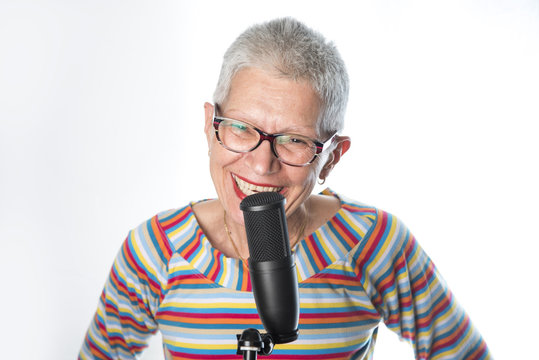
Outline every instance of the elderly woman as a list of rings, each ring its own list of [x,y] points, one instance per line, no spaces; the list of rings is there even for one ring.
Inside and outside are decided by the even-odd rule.
[[[205,103],[205,127],[211,175],[219,198],[192,203],[182,208],[160,213],[130,232],[116,259],[79,355],[81,359],[132,359],[142,352],[150,335],[160,329],[166,356],[175,359],[236,359],[237,334],[249,327],[262,329],[253,298],[247,263],[249,253],[243,216],[239,205],[243,198],[258,192],[278,192],[285,197],[290,243],[296,262],[300,299],[299,337],[297,341],[277,346],[272,356],[281,359],[371,359],[380,322],[414,345],[417,359],[490,359],[486,345],[441,279],[433,264],[404,225],[388,213],[346,198],[329,190],[317,195],[311,194],[316,182],[324,181],[350,147],[350,138],[341,135],[349,85],[345,67],[335,47],[318,34],[293,19],[285,18],[252,27],[239,36],[226,53],[212,104]]]

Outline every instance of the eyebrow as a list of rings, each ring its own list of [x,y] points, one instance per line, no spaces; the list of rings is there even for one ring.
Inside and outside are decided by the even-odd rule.
[[[308,130],[306,131],[313,129],[310,127],[293,127],[280,131],[274,133],[277,134],[292,134],[304,136],[310,138],[314,140],[321,141],[318,138],[317,130],[315,127],[314,135],[308,135],[301,133],[303,131]],[[232,109],[233,116],[231,117],[216,114],[216,116],[238,121],[241,121],[251,125],[265,132],[268,132],[259,125],[255,123],[245,119],[250,116],[244,114],[241,110]],[[215,107],[218,112],[221,113],[220,108],[216,103]],[[239,118],[236,118],[234,115],[238,112]]]

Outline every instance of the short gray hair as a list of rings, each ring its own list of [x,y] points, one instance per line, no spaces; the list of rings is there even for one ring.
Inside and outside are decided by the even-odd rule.
[[[219,104],[224,103],[229,93],[232,79],[241,68],[252,67],[275,71],[280,75],[295,80],[307,80],[319,98],[321,107],[318,122],[318,129],[321,135],[328,135],[342,130],[344,126],[344,120],[349,90],[349,79],[344,63],[338,51],[332,42],[327,42],[323,36],[293,18],[286,17],[255,25],[249,28],[234,41],[225,53],[217,86],[214,95],[214,103]]]

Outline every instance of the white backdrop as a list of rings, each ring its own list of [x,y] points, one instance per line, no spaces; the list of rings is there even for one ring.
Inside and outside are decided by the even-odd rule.
[[[539,0],[382,1],[269,1],[262,3],[250,1],[52,1],[0,0],[0,193],[1,359],[75,359],[111,264],[128,230],[161,210],[181,206],[188,201],[215,196],[209,176],[203,127],[203,101],[210,101],[225,48],[250,24],[285,15],[295,16],[337,43],[351,75],[351,92],[345,133],[352,137],[352,147],[326,183],[340,193],[395,213],[411,228],[477,326],[498,360],[537,357],[537,268],[538,176],[537,171],[539,103]],[[374,356],[378,359],[413,359],[413,351],[392,334],[383,330]],[[143,358],[163,359],[157,337]]]

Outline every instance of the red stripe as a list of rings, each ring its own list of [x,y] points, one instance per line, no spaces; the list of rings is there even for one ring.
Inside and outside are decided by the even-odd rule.
[[[368,239],[367,243],[363,250],[359,256],[359,260],[356,267],[358,274],[362,274],[362,270],[365,266],[365,265],[371,258],[382,236],[387,225],[388,219],[387,214],[381,211],[377,214],[381,221],[378,221],[371,235]]]
[[[187,206],[185,209],[171,219],[164,221],[161,222],[162,225],[164,230],[167,230],[173,227],[184,220],[185,219],[191,214],[191,207]]]
[[[458,342],[468,328],[469,324],[469,319],[466,317],[465,321],[459,325],[457,329],[447,337],[443,339],[438,341],[431,349],[431,353],[435,353],[445,348],[453,348],[453,345]]]
[[[100,350],[94,343],[90,341],[89,343],[89,347],[91,352],[94,357],[95,355],[98,359],[107,360],[112,360],[112,358],[107,355]]]
[[[350,357],[353,352],[344,352],[346,353],[324,354],[300,355],[283,355],[271,354],[269,358],[274,359],[284,360],[291,359],[306,359],[304,360],[312,359],[319,360],[317,359],[340,360],[350,359]],[[228,360],[237,359],[241,358],[241,355],[228,355],[206,354],[196,354],[174,351],[167,348],[167,350],[171,354],[174,360],[195,360],[202,359],[206,360],[210,358],[213,359]]]
[[[148,277],[146,271],[141,267],[136,259],[135,255],[134,255],[129,247],[126,242],[125,250],[126,258],[128,262],[136,272],[138,278],[144,280],[148,283],[153,294],[161,295],[161,288],[160,284],[154,281]],[[142,308],[146,309],[147,314],[151,316],[149,310],[145,306]]]
[[[221,267],[221,263],[222,259],[219,255],[220,253],[217,249],[213,249],[212,252],[213,253],[211,258],[214,260],[213,263],[212,267],[208,273],[207,276],[210,280],[216,281],[217,274],[219,273]]]
[[[289,359],[326,359],[339,360],[350,359],[353,352],[352,351],[348,352],[341,353],[323,354],[317,354],[303,355],[297,354],[291,355],[281,355],[273,354],[269,356],[273,359],[282,359],[280,360]]]
[[[366,214],[370,214],[374,215],[376,214],[376,210],[374,208],[370,207],[355,206],[351,204],[342,204],[342,208],[348,211],[355,213],[360,212]]]
[[[312,314],[310,313],[300,313],[300,319],[306,319],[327,318],[334,318],[359,317],[367,319],[376,319],[380,318],[380,314],[362,310],[357,311],[343,312],[319,313]]]
[[[347,286],[345,285],[354,286],[361,286],[360,282],[358,281],[357,277],[352,277],[344,275],[340,275],[324,273],[318,273],[303,281],[302,283],[306,284],[310,283],[311,284],[317,284],[315,283],[323,284],[327,284],[329,280],[334,285],[340,285]]]
[[[179,275],[171,278],[168,282],[168,287],[169,289],[173,287],[174,286],[185,284],[211,284],[215,283],[201,274],[190,274],[188,275]]]
[[[201,238],[203,234],[200,228],[197,228],[197,231],[195,235],[195,239],[182,251],[180,255],[185,259],[189,259],[198,247],[201,246]]]
[[[389,290],[394,289],[397,282],[397,275],[403,268],[405,272],[409,272],[406,268],[406,260],[403,255],[402,255],[395,259],[394,260],[392,266],[393,272],[392,272],[378,284],[376,286],[380,293],[385,294]],[[409,295],[407,298],[407,302],[411,305],[411,298]],[[405,298],[399,298],[401,305]]]
[[[308,243],[307,248],[313,252],[314,252],[313,256],[312,256],[314,261],[315,261],[317,267],[317,271],[323,269],[328,266],[328,265],[323,256],[316,241],[313,236],[314,235],[309,235],[306,239],[307,245]]]
[[[157,241],[162,254],[164,254],[167,261],[167,265],[171,257],[173,252],[171,246],[170,248],[169,240],[163,228],[161,223],[159,221],[157,216],[154,216],[151,220],[151,226],[154,233]]]
[[[180,317],[196,319],[198,318],[211,319],[229,318],[230,319],[258,319],[259,315],[256,312],[252,314],[238,314],[228,312],[224,313],[199,313],[199,314],[187,312],[179,312],[167,310],[163,311],[159,311],[159,316],[161,317],[163,316]]]
[[[118,291],[118,294],[127,297],[130,301],[138,303],[140,307],[141,306],[144,307],[144,305],[137,295],[136,292],[130,290],[121,280],[113,269],[111,273],[111,280]],[[105,299],[103,303],[106,303]]]
[[[171,356],[173,360],[181,360],[202,359],[206,360],[209,358],[213,359],[228,360],[236,360],[240,358],[240,355],[231,354],[227,355],[209,354],[195,354],[180,352],[175,351],[171,350],[167,347],[164,351],[168,351]]]
[[[467,359],[472,360],[481,359],[485,355],[487,351],[487,346],[486,344],[482,339],[481,344],[473,353],[472,353],[468,355]]]
[[[355,246],[358,242],[360,240],[355,238],[355,237],[348,229],[337,217],[333,217],[330,221],[334,226],[341,236],[341,240],[345,240],[349,246],[351,248]]]

